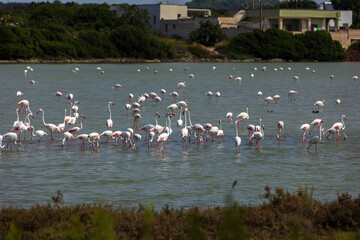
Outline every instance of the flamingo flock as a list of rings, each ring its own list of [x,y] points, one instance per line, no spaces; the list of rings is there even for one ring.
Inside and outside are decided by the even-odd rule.
[[[237,114],[234,125],[232,119],[234,110],[230,112],[219,113],[217,122],[218,126],[209,122],[193,124],[191,120],[191,102],[186,99],[180,100],[176,98],[181,98],[186,88],[196,80],[190,80],[177,83],[176,87],[179,91],[171,91],[168,95],[172,96],[173,103],[163,108],[163,113],[153,112],[155,122],[141,125],[142,111],[143,106],[149,107],[148,102],[159,104],[164,100],[168,90],[160,89],[161,97],[155,92],[143,93],[136,98],[133,93],[128,93],[128,102],[123,105],[126,111],[124,115],[133,120],[133,125],[125,130],[115,130],[117,124],[112,121],[112,108],[116,108],[115,99],[107,103],[109,117],[106,121],[106,128],[101,132],[83,133],[83,125],[87,124],[85,115],[79,114],[80,110],[79,101],[75,101],[75,94],[69,93],[65,96],[71,104],[68,116],[65,106],[63,121],[59,124],[50,123],[45,121],[45,110],[39,107],[35,114],[42,117],[42,126],[36,126],[31,125],[30,119],[35,117],[30,107],[30,101],[25,99],[19,100],[25,96],[20,90],[16,92],[17,104],[21,106],[15,110],[16,119],[10,132],[0,135],[0,148],[6,151],[12,150],[14,145],[22,146],[22,139],[26,139],[26,132],[30,131],[30,138],[37,137],[40,145],[49,134],[52,142],[57,141],[53,134],[58,133],[62,147],[70,147],[74,141],[81,141],[80,149],[89,149],[97,151],[102,144],[122,144],[123,148],[140,149],[142,138],[149,150],[153,148],[154,143],[158,145],[158,151],[162,154],[166,153],[164,147],[177,138],[181,139],[182,145],[182,151],[187,151],[189,144],[193,143],[198,149],[203,144],[221,144],[226,136],[223,129],[222,116],[227,118],[227,128],[232,128],[234,133],[235,152],[239,153],[243,138],[249,138],[248,144],[255,144],[256,148],[260,148],[265,136],[265,127],[263,118],[258,119],[260,125],[249,124],[245,129],[245,121],[250,119],[249,107],[244,111]],[[339,122],[334,123],[331,128],[325,130],[323,126],[324,122],[322,119],[315,119],[310,123],[302,124],[299,129],[303,131],[301,142],[305,145],[307,134],[310,138],[307,147],[309,151],[312,145],[316,145],[315,152],[318,144],[324,139],[331,141],[335,140],[338,145],[341,141],[341,131],[345,130],[346,115],[342,115]],[[277,141],[285,141],[285,122],[279,119],[276,125],[270,128],[276,129],[273,134]],[[273,96],[268,96],[264,100],[268,105],[280,103],[280,95]],[[218,100],[221,95],[218,90],[215,94],[209,90],[205,94],[209,102],[214,95]],[[288,93],[288,99],[291,103],[296,101],[295,96],[298,92],[291,89]],[[313,103],[320,110],[325,104],[325,99]],[[123,91],[127,87],[117,83],[113,89]],[[61,100],[63,95],[59,90],[54,95]],[[26,78],[33,68],[27,68],[24,72]],[[175,118],[177,131],[173,131],[172,125]],[[317,128],[316,135],[310,136],[313,128]],[[285,68],[274,68],[274,71],[283,71]],[[75,68],[72,73],[78,73],[81,69]],[[160,125],[158,120],[165,122],[165,126]],[[257,95],[260,99],[263,93],[259,91]],[[270,129],[267,135],[270,139],[272,134]],[[251,79],[255,79],[255,74],[251,72]],[[194,74],[189,74],[189,78],[194,79]],[[336,102],[339,106],[341,101],[337,98]],[[249,133],[241,136],[243,130]],[[262,67],[261,71],[266,72],[266,67]],[[241,77],[237,77],[236,81],[242,81]],[[101,67],[96,68],[104,74]],[[292,78],[298,81],[298,76]],[[346,139],[346,135],[343,131],[344,139]],[[150,68],[145,68],[146,73]],[[173,68],[168,71],[173,73]],[[155,74],[160,74],[156,69]],[[217,69],[213,66],[212,71]],[[229,80],[233,78],[230,74]],[[185,71],[190,69],[185,67]],[[139,68],[136,72],[141,72]],[[283,134],[283,140],[280,139]],[[102,138],[107,140],[101,141]]]

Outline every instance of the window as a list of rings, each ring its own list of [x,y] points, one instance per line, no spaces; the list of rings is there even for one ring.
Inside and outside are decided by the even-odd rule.
[[[168,26],[169,25],[165,24],[165,32],[168,32]]]
[[[178,19],[181,18],[181,14],[177,14],[177,17]]]
[[[272,28],[274,29],[278,29],[279,28],[278,24],[272,24]]]
[[[174,23],[173,25],[173,29],[175,30],[176,29],[176,25]]]
[[[289,31],[293,31],[293,26],[291,24],[287,24],[289,25],[286,25],[286,30]]]
[[[153,18],[154,25],[156,25],[156,15],[154,15]]]

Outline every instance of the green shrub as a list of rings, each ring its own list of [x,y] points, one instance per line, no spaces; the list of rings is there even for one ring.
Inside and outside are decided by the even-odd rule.
[[[209,58],[210,56],[210,52],[204,47],[200,45],[196,44],[189,46],[188,47],[189,52],[193,54],[195,56],[199,58]]]

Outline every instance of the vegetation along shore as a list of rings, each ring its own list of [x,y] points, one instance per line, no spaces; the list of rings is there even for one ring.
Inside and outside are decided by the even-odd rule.
[[[360,43],[355,43],[345,51],[337,41],[333,41],[330,34],[324,31],[309,32],[294,35],[288,32],[275,29],[264,31],[256,30],[252,32],[239,34],[232,38],[225,38],[221,31],[220,27],[209,22],[202,23],[200,28],[191,33],[189,41],[183,40],[176,36],[169,38],[159,37],[156,31],[149,29],[149,17],[146,11],[140,9],[135,5],[122,4],[123,16],[117,17],[115,11],[110,11],[110,6],[106,4],[81,4],[70,2],[65,4],[44,2],[38,3],[33,2],[28,4],[8,5],[4,4],[0,6],[0,57],[1,63],[8,62],[102,62],[143,62],[148,60],[163,61],[248,61],[278,59],[289,61],[342,61],[347,60],[356,61],[360,60]]]
[[[296,192],[290,193],[281,188],[276,188],[273,192],[270,187],[266,185],[261,205],[257,206],[240,205],[234,202],[230,191],[226,198],[225,207],[216,206],[204,208],[193,207],[186,209],[174,209],[166,207],[158,211],[154,210],[153,204],[141,205],[136,208],[116,208],[110,204],[84,204],[72,206],[64,206],[64,198],[60,190],[52,199],[52,203],[41,205],[36,205],[28,209],[17,207],[2,207],[0,215],[0,239],[7,239],[238,239],[360,239],[360,196],[354,197],[347,193],[338,194],[337,200],[323,203],[312,198],[312,191],[305,189],[300,189]]]

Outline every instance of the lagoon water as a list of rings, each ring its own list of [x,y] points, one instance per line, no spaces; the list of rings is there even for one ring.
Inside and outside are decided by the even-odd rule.
[[[114,101],[112,109],[113,130],[124,130],[132,125],[132,118],[126,117],[124,108],[130,92],[137,96],[143,93],[157,92],[160,96],[160,89],[164,88],[168,92],[163,102],[157,104],[148,98],[141,110],[141,124],[154,123],[154,113],[158,111],[162,115],[158,122],[165,126],[166,107],[173,102],[168,93],[175,90],[179,92],[178,100],[188,100],[193,123],[208,123],[218,126],[218,120],[222,119],[225,136],[222,143],[210,142],[199,147],[192,143],[186,151],[182,151],[181,138],[177,135],[176,120],[179,116],[178,110],[172,121],[174,132],[171,142],[165,144],[164,154],[159,153],[156,146],[149,151],[143,137],[138,150],[125,148],[114,143],[102,143],[98,151],[80,150],[81,141],[72,141],[69,148],[61,146],[61,137],[55,133],[55,141],[51,142],[50,136],[46,136],[40,145],[36,139],[31,141],[28,134],[19,152],[16,145],[14,151],[0,154],[0,204],[4,206],[19,206],[28,207],[36,203],[48,203],[58,189],[64,193],[65,204],[104,202],[125,207],[136,206],[140,203],[153,202],[157,208],[168,206],[179,208],[183,207],[224,205],[226,196],[234,180],[238,181],[232,195],[237,202],[248,204],[260,204],[264,186],[281,187],[294,192],[300,187],[314,188],[313,196],[318,200],[327,201],[335,199],[337,193],[348,191],[354,195],[360,194],[360,110],[360,80],[353,80],[351,76],[360,75],[360,63],[339,62],[335,63],[164,63],[140,64],[32,64],[34,71],[24,77],[25,64],[0,64],[0,135],[9,132],[16,118],[17,99],[15,93],[19,90],[25,94],[21,97],[30,101],[30,107],[36,118],[30,120],[34,128],[46,130],[42,123],[41,116],[34,113],[40,108],[45,109],[45,122],[58,124],[63,122],[64,110],[70,107],[65,95],[71,93],[80,101],[79,112],[87,117],[84,121],[82,133],[99,132],[106,130],[106,120],[109,116],[107,102]],[[339,122],[343,114],[347,115],[346,128],[347,139],[339,144],[325,139],[319,144],[317,154],[313,147],[307,152],[307,144],[302,144],[300,126],[317,118],[323,119],[325,129],[330,128],[334,122]],[[241,153],[235,153],[234,141],[235,126],[227,124],[225,114],[232,111],[235,116],[244,111],[248,106],[250,118],[245,124],[259,124],[259,118],[263,119],[265,135],[260,148],[248,144],[247,129],[238,129],[242,140]],[[257,91],[263,91],[263,98],[277,94],[281,96],[279,103],[268,105],[257,97]],[[285,124],[286,140],[276,141],[276,124],[281,119]],[[324,108],[318,114],[311,112],[317,108],[312,104],[321,99],[327,100]],[[205,94],[208,90],[222,92],[218,100],[214,97],[209,101]],[[290,89],[298,91],[295,102],[288,102],[287,94]],[[177,82],[187,82],[185,89],[178,89]],[[123,84],[123,88],[110,90],[117,83]],[[64,95],[60,98],[53,95],[60,90]],[[96,66],[101,66],[105,75],[96,70]],[[343,102],[339,105],[334,104],[338,97]],[[234,79],[238,76],[242,77],[241,84]],[[36,85],[30,85],[28,80],[36,80]],[[291,78],[296,75],[300,77],[298,82]],[[72,70],[76,67],[80,69],[75,75]],[[188,78],[189,73],[196,75],[194,79]],[[266,72],[260,71],[263,66],[268,67]],[[250,79],[250,72],[256,76]],[[274,69],[284,67],[284,71]],[[230,82],[229,75],[235,78]],[[145,71],[147,65],[151,70]],[[336,78],[330,79],[332,73]]]

